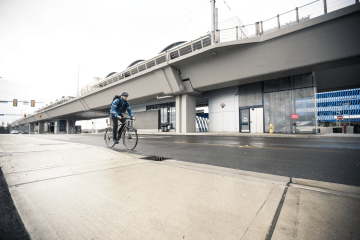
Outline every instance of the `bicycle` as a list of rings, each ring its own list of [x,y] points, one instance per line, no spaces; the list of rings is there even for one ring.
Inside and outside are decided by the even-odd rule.
[[[133,119],[129,118],[123,117],[122,119],[126,119],[126,123],[122,124],[123,123],[120,124],[117,136],[118,136],[118,140],[120,140],[120,135],[124,145],[128,150],[132,150],[137,146],[138,138],[137,131],[136,129],[132,127],[132,121],[128,121]],[[109,127],[106,131],[104,137],[106,144],[109,148],[112,148],[115,144],[113,140],[113,127]],[[126,125],[123,128],[121,132],[120,131],[122,125]]]

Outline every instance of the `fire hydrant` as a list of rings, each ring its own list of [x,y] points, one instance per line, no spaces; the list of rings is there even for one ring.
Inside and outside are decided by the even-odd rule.
[[[273,134],[273,128],[274,128],[272,124],[269,125],[269,130],[270,132],[268,133]]]

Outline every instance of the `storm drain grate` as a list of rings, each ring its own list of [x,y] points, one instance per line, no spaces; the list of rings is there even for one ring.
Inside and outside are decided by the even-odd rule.
[[[147,156],[149,157],[144,157],[139,159],[150,160],[157,161],[161,161],[169,159],[172,159],[170,158],[158,156]]]

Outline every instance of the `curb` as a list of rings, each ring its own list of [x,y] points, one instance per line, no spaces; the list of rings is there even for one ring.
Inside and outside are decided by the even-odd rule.
[[[252,181],[264,182],[273,184],[278,185],[286,186],[290,181],[290,177],[275,175],[263,173],[247,171],[238,169],[234,169],[213,165],[208,165],[199,163],[185,162],[174,159],[164,160],[166,161],[151,162],[157,164],[187,169],[197,171],[225,176],[238,178],[245,179]]]
[[[292,182],[291,182],[290,186],[310,190],[339,195],[357,198],[360,198],[360,187],[341,184],[312,180],[296,178],[292,178]]]
[[[355,139],[360,138],[360,135],[355,134],[351,134],[325,135],[316,134],[312,135],[308,135],[282,134],[258,134],[260,135],[255,134],[251,134],[245,133],[246,134],[236,133],[187,133],[165,132],[166,133],[159,132],[138,132],[138,135],[149,135],[178,136],[225,136],[246,137],[260,137],[265,138],[263,137],[272,138],[301,138],[305,139],[310,138],[343,138],[347,139],[348,138]]]

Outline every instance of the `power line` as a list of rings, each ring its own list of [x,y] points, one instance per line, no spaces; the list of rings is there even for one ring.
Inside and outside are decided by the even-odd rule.
[[[191,21],[200,17],[201,16],[205,15],[203,14],[208,14],[208,12],[205,12],[195,17],[190,20],[187,21],[189,22],[185,22],[170,30],[161,35],[157,36],[158,38],[163,36],[173,31],[178,29],[179,27],[185,25],[183,24],[187,24]],[[143,46],[150,43],[151,42],[145,42],[142,44],[137,46],[139,47]]]
[[[176,19],[160,28],[154,31],[150,34],[141,39],[137,42],[132,45],[128,46],[130,47],[134,47],[133,46],[147,38],[160,30],[167,26],[168,26],[174,22],[185,16],[191,12],[205,4],[207,2],[205,2],[203,3],[190,11]]]

